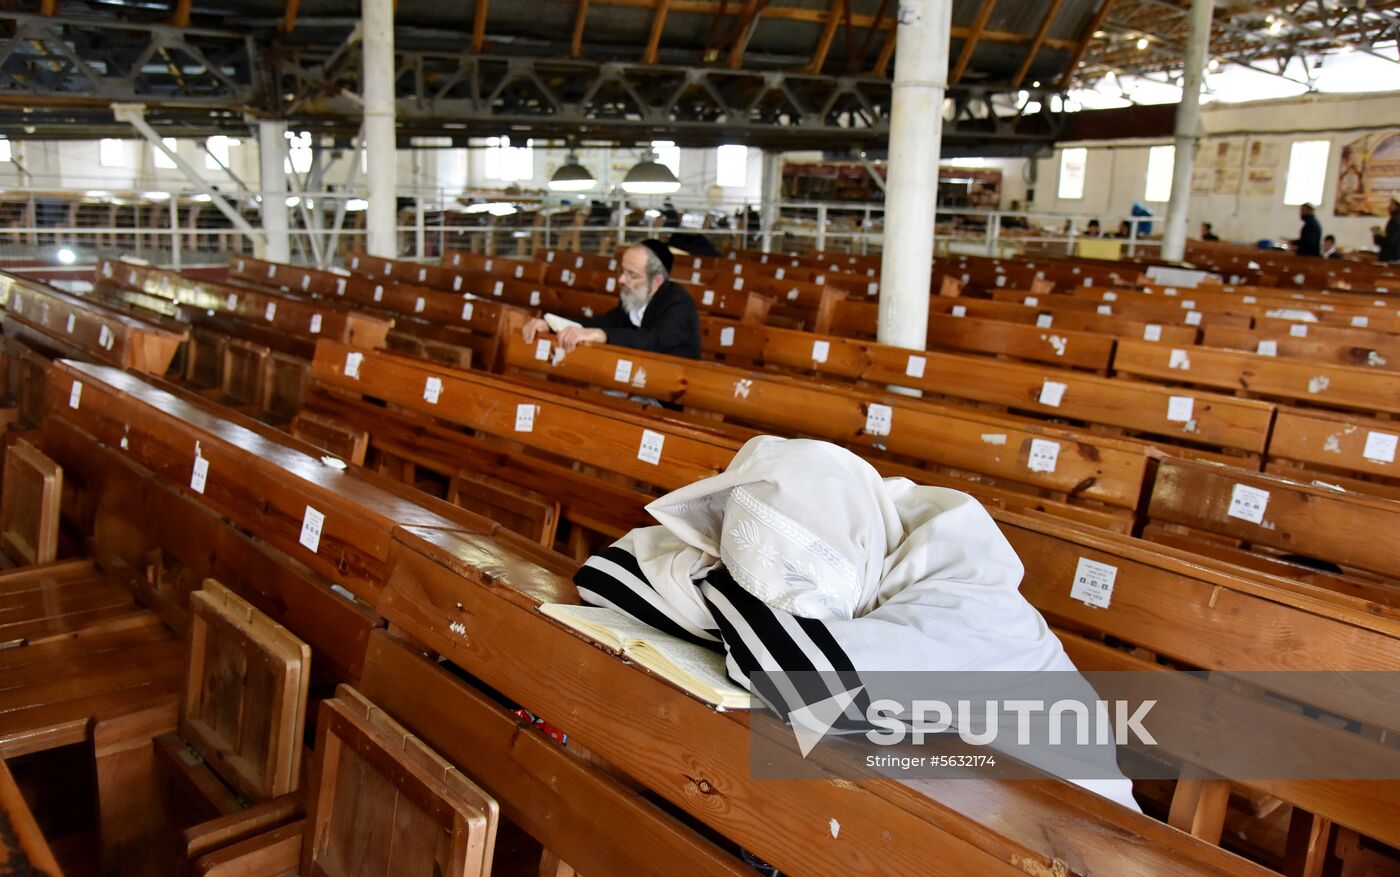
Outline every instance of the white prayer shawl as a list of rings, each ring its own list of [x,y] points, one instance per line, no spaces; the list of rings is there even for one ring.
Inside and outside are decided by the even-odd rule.
[[[647,509],[661,526],[636,529],[586,562],[574,579],[585,602],[614,608],[669,633],[725,650],[729,676],[748,688],[750,673],[761,671],[1075,671],[1074,666],[1038,611],[1018,593],[1024,566],[984,508],[967,493],[883,478],[864,459],[826,442],[761,436],[746,443],[724,473],[683,487],[652,502]],[[1127,779],[1075,781],[1136,811]]]

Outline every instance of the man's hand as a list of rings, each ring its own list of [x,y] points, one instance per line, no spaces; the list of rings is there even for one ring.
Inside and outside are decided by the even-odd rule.
[[[607,343],[607,336],[605,330],[596,328],[587,328],[575,326],[570,326],[557,335],[557,343],[567,352],[572,352],[579,343],[598,343],[603,344]]]
[[[541,318],[532,318],[523,325],[522,332],[524,340],[528,343],[533,343],[537,334],[550,331],[547,322]]]

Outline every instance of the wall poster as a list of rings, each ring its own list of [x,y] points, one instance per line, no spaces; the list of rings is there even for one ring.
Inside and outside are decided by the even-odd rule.
[[[1372,216],[1383,217],[1388,214],[1388,203],[1393,198],[1400,198],[1400,128],[1371,133],[1342,146],[1339,162],[1335,216]]]

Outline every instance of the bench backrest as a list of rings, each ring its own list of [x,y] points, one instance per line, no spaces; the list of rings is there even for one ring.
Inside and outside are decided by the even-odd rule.
[[[57,558],[60,503],[63,484],[63,468],[25,439],[19,437],[5,449],[3,491],[0,495],[0,547],[13,561],[24,564],[38,564],[51,562]]]

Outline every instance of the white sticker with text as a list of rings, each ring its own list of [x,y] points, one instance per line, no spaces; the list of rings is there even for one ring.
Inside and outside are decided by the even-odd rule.
[[[1185,396],[1171,396],[1168,403],[1167,416],[1167,421],[1185,423],[1192,420],[1194,408],[1194,398]]]
[[[1040,439],[1032,439],[1029,451],[1027,465],[1031,471],[1053,473],[1056,468],[1060,446],[1057,442]]]
[[[1262,523],[1269,498],[1269,491],[1242,484],[1233,485],[1231,498],[1227,512],[1228,516],[1241,519],[1256,524]]]
[[[1059,407],[1067,388],[1067,384],[1045,379],[1039,397],[1040,404],[1052,407]]]
[[[641,439],[637,456],[641,461],[654,465],[659,464],[665,439],[665,435],[649,430],[644,430]]]
[[[304,517],[299,537],[299,543],[314,553],[318,551],[320,538],[322,534],[324,522],[324,514],[308,505],[305,510]]]
[[[869,403],[865,428],[865,432],[872,435],[886,436],[890,434],[892,423],[892,408],[883,404]]]
[[[1088,605],[1099,608],[1109,608],[1118,567],[1080,557],[1075,572],[1070,596]]]

